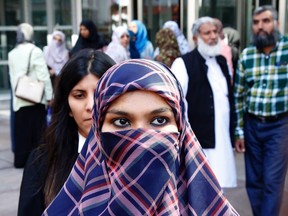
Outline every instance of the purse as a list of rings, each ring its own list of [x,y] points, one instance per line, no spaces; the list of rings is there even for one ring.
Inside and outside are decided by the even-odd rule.
[[[26,101],[34,103],[40,103],[42,99],[44,92],[44,82],[37,80],[34,79],[28,76],[30,68],[30,65],[31,55],[34,48],[30,51],[28,66],[26,74],[24,75],[19,78],[15,89],[15,96]]]

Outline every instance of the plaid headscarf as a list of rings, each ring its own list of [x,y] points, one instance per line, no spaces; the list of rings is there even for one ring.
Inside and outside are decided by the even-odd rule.
[[[54,200],[45,211],[43,215],[185,215],[238,215],[225,197],[207,161],[195,136],[185,118],[185,110],[182,91],[180,86],[168,68],[153,61],[141,59],[133,59],[118,64],[109,69],[99,81],[95,94],[94,119],[91,131],[70,175],[62,189]],[[152,91],[164,98],[171,107],[174,113],[179,132],[164,132],[148,129],[135,129],[112,132],[101,132],[101,127],[107,110],[113,101],[126,92],[140,90]]]

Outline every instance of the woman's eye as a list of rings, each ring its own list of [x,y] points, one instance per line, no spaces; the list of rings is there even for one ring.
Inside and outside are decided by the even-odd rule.
[[[151,124],[157,126],[161,126],[165,125],[168,121],[169,120],[165,117],[158,117],[154,119]]]
[[[121,119],[117,119],[113,121],[113,124],[118,127],[126,127],[130,125],[129,121],[128,120],[124,118],[119,118]]]
[[[85,97],[86,96],[82,93],[76,93],[78,94],[74,94],[74,97],[77,99],[81,99]]]

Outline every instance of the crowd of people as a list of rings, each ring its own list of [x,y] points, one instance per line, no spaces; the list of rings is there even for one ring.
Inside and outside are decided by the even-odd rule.
[[[159,215],[239,215],[225,197],[225,188],[237,188],[237,176],[234,153],[245,153],[246,188],[254,216],[279,215],[288,163],[288,75],[287,60],[288,38],[279,32],[278,13],[271,5],[264,5],[255,9],[252,16],[253,37],[250,45],[240,53],[240,35],[232,28],[224,28],[220,19],[206,16],[198,18],[193,24],[192,31],[194,46],[190,45],[175,21],[167,20],[155,35],[154,48],[144,23],[138,20],[133,20],[125,26],[114,26],[110,43],[100,34],[92,20],[82,20],[78,40],[72,49],[68,50],[65,43],[65,34],[58,30],[54,31],[51,39],[43,51],[33,43],[33,27],[26,23],[20,24],[17,33],[17,45],[9,54],[9,72],[11,83],[13,117],[11,139],[14,143],[14,167],[19,168],[25,167],[20,192],[18,215]],[[37,104],[19,98],[14,94],[18,78],[26,73],[28,61],[30,75],[45,84],[42,102]],[[49,124],[45,124],[47,105],[52,107],[52,118]]]

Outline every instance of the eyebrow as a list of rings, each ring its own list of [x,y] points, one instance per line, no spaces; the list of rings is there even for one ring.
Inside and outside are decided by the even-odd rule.
[[[171,108],[169,107],[170,108],[162,107],[164,108],[160,108],[152,111],[151,114],[158,114],[169,111],[173,113]]]
[[[73,88],[70,92],[70,93],[75,92],[85,92],[87,91],[80,88],[78,88],[76,89],[73,90]]]
[[[151,112],[149,113],[152,114],[154,114],[152,115],[163,113],[168,111],[172,113],[173,113],[172,109],[170,108],[162,107],[164,108],[161,108],[154,110]],[[112,110],[107,111],[106,114],[115,114],[119,115],[128,116],[129,114],[129,113],[124,111],[112,109]]]
[[[128,114],[129,113],[122,111],[113,109],[108,111],[107,110],[106,114],[114,114],[127,116]]]

